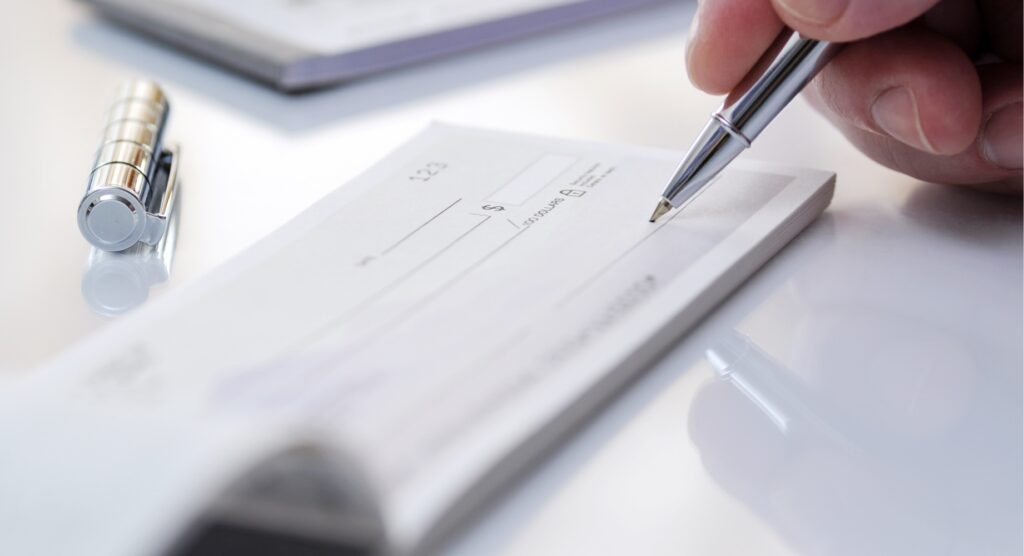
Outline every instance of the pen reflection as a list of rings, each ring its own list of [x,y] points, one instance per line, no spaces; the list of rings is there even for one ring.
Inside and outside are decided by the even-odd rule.
[[[738,333],[705,353],[720,377],[700,390],[691,410],[690,434],[708,471],[725,490],[749,506],[801,554],[960,554],[956,547],[966,542],[972,552],[980,541],[999,552],[1015,545],[1013,520],[1019,519],[1018,488],[1012,447],[994,440],[1012,432],[1015,416],[1012,400],[998,394],[998,384],[984,387],[988,405],[953,409],[958,419],[944,419],[940,428],[926,428],[893,417],[891,430],[883,431],[864,425],[879,415],[856,415],[829,403],[826,396],[793,378],[797,373],[782,366],[747,338]],[[919,389],[942,388],[956,383],[917,385]],[[893,385],[878,384],[880,390]]]
[[[123,252],[108,252],[95,248],[91,249],[82,279],[81,289],[84,299],[95,313],[109,317],[121,315],[141,305],[148,299],[151,288],[168,280],[170,276],[176,244],[179,213],[177,209],[172,214],[167,231],[159,243],[151,246],[141,242]]]
[[[767,300],[772,318],[787,315],[787,334],[774,334],[768,321],[757,323],[757,310],[736,327],[752,331],[751,338],[733,329],[718,332],[703,354],[716,376],[699,389],[689,410],[689,434],[707,471],[722,489],[749,507],[798,554],[1020,554],[1022,464],[1020,366],[1006,368],[1019,358],[1020,322],[1004,285],[1015,278],[986,271],[1002,253],[988,236],[1003,237],[995,228],[1019,225],[998,200],[943,191],[914,195],[898,216],[867,207],[835,215],[840,221],[856,220],[856,226],[841,228],[831,246]],[[916,246],[912,231],[897,235],[887,230],[893,217],[912,219],[922,234],[938,225],[950,239],[944,258],[914,257],[914,268],[907,268],[908,255]],[[940,216],[977,220],[968,233],[957,233]],[[982,332],[955,316],[973,313],[988,325]],[[938,292],[969,291],[968,295],[936,301]],[[879,250],[877,237],[887,237],[887,250]],[[856,279],[857,288],[834,287]]]

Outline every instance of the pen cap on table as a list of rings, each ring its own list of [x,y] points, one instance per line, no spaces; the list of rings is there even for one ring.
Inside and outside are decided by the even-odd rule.
[[[93,246],[106,251],[122,251],[141,241],[151,244],[156,243],[165,232],[168,213],[172,206],[175,186],[176,151],[163,149],[162,138],[170,107],[163,92],[153,81],[131,81],[120,90],[110,110],[95,161],[91,170],[86,192],[78,208],[78,222],[81,233]]]

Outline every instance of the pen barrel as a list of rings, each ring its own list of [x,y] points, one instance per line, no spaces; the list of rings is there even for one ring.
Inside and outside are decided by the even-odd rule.
[[[79,206],[78,221],[80,229],[87,240],[95,246],[108,251],[118,251],[128,248],[142,238],[147,226],[147,211],[154,197],[153,184],[161,158],[163,133],[170,109],[166,97],[158,85],[149,81],[139,80],[130,82],[121,89],[110,109],[100,145],[89,177],[86,192]]]
[[[738,86],[726,99],[714,117],[742,136],[749,145],[768,125],[800,92],[831,59],[840,50],[840,44],[806,38],[787,28],[781,33],[772,46]]]

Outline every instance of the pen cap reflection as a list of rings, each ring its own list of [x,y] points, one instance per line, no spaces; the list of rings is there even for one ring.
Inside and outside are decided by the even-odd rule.
[[[152,288],[168,280],[171,273],[176,244],[178,213],[174,212],[163,238],[156,245],[149,245],[141,242],[121,252],[109,252],[96,248],[91,250],[82,278],[81,289],[84,300],[95,313],[109,317],[121,315],[145,303]]]

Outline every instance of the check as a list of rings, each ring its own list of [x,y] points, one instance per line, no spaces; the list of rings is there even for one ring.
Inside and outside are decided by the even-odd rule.
[[[473,507],[471,502],[500,485],[499,477],[521,467],[667,347],[824,209],[830,201],[834,176],[822,172],[738,164],[690,205],[655,224],[648,223],[650,207],[678,157],[674,153],[638,148],[613,147],[436,125],[202,282],[169,295],[79,345],[46,369],[52,387],[78,399],[114,400],[143,412],[162,406],[195,414],[301,423],[315,427],[349,455],[373,496],[386,545],[403,551],[429,542]]]

